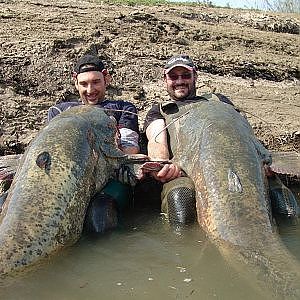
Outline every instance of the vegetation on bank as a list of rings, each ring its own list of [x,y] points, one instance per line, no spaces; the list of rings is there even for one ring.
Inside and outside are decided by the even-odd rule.
[[[103,3],[120,4],[133,5],[131,6],[138,5],[155,5],[173,3],[171,4],[200,5],[211,7],[219,7],[213,3],[215,1],[203,0],[161,0],[90,0],[90,1]],[[245,5],[245,8],[262,10],[279,12],[290,13],[300,13],[300,0],[263,0],[261,4],[256,3],[250,6]],[[226,6],[227,8],[231,8],[229,2]]]

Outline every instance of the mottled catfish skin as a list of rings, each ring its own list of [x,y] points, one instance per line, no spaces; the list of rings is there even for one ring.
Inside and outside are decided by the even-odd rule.
[[[85,213],[90,199],[93,194],[104,186],[115,169],[123,159],[124,155],[117,147],[115,140],[115,122],[111,119],[99,108],[84,106],[79,106],[71,109],[54,118],[46,127],[42,129],[31,143],[23,156],[9,192],[2,212],[0,216],[0,275],[8,274],[21,269],[25,266],[31,265],[63,247],[74,244],[80,237],[82,230]]]
[[[253,269],[263,283],[267,282],[278,297],[300,299],[300,268],[299,264],[284,246],[274,228],[270,214],[269,203],[262,163],[263,159],[267,159],[268,154],[255,138],[252,129],[246,120],[229,105],[211,100],[185,106],[181,113],[189,112],[172,124],[169,129],[173,145],[174,161],[178,163],[195,182],[197,194],[197,204],[198,222],[208,234],[211,239],[215,241],[224,255],[233,262],[242,261],[248,265],[244,268]]]

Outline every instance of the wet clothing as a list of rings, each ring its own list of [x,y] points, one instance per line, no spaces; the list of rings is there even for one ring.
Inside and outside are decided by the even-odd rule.
[[[122,147],[138,147],[139,132],[138,123],[137,110],[135,106],[131,103],[126,101],[119,100],[119,101],[108,100],[104,100],[95,106],[107,109],[107,114],[111,115],[116,119],[118,128],[120,132],[121,138],[120,142]],[[63,102],[51,107],[48,112],[48,116],[47,120],[48,122],[57,115],[66,110],[70,108],[75,106],[84,105],[82,102],[78,101],[76,102]]]

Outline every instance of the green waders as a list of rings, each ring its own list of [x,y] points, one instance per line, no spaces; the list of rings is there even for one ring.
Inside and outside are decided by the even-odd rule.
[[[84,230],[89,233],[102,233],[106,231],[111,230],[117,227],[119,223],[120,215],[122,211],[129,207],[133,199],[133,194],[131,186],[122,183],[113,179],[108,182],[106,186],[91,199],[86,215],[84,226]]]

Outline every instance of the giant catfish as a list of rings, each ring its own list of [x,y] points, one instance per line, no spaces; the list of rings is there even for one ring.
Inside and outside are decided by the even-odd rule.
[[[96,191],[101,190],[125,156],[117,147],[116,138],[116,123],[100,108],[85,106],[79,106],[68,110],[56,117],[45,127],[38,134],[28,147],[22,158],[10,189],[0,217],[0,276],[19,270],[38,261],[63,247],[75,243],[80,237],[86,210],[90,199]]]
[[[300,299],[300,265],[289,252],[283,244],[276,231],[270,209],[263,163],[270,163],[268,151],[263,147],[255,137],[252,129],[247,120],[231,106],[213,98],[203,97],[202,100],[188,103],[179,101],[162,105],[162,111],[166,118],[173,155],[173,161],[182,167],[187,174],[194,180],[196,191],[196,206],[199,223],[211,239],[216,243],[223,254],[234,263],[243,262],[263,280],[263,286],[267,282],[276,296]]]

